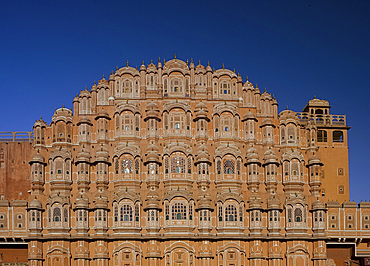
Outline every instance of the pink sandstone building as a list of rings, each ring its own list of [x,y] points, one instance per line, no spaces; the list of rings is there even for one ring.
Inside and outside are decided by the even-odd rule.
[[[215,70],[208,66],[175,59],[157,64],[141,65],[139,70],[128,65],[112,72],[108,79],[102,78],[88,90],[81,91],[73,100],[73,111],[64,107],[56,109],[49,124],[41,119],[34,124],[33,131],[19,138],[17,133],[3,134],[0,143],[0,261],[4,265],[27,265],[126,266],[201,266],[356,265],[370,265],[370,202],[349,202],[348,126],[345,115],[331,114],[328,100],[311,99],[300,113],[288,109],[279,113],[276,99],[236,73],[224,68]]]

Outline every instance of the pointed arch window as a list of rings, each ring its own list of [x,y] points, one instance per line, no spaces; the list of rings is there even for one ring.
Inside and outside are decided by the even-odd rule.
[[[59,207],[55,207],[53,211],[53,221],[56,222],[60,222],[61,220],[61,209]]]
[[[295,209],[294,212],[294,218],[295,222],[302,222],[303,218],[302,220],[302,212],[301,207],[300,209],[299,207]]]

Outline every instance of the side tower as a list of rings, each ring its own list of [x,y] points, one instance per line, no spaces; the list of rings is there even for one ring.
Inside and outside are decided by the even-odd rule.
[[[342,202],[349,200],[349,169],[348,146],[348,131],[350,128],[346,123],[346,115],[334,115],[330,113],[330,106],[328,101],[319,99],[315,98],[309,101],[300,114],[301,122],[303,124],[309,125],[307,131],[307,148],[316,148],[320,154],[320,158],[323,164],[321,175],[322,189],[321,193],[324,201],[329,200],[335,200]],[[311,125],[311,131],[309,129]]]

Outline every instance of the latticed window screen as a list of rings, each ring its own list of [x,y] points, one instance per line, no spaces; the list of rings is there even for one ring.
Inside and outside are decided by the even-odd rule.
[[[122,160],[122,173],[128,173],[126,174],[132,173],[132,163],[131,159],[126,159]]]
[[[189,219],[192,220],[193,214],[193,207],[191,203],[189,205]]]
[[[59,207],[55,207],[53,211],[53,220],[54,222],[58,222],[61,221],[61,211]]]
[[[166,220],[169,220],[169,206],[167,203],[165,206],[165,210]]]
[[[117,175],[119,171],[119,163],[117,159],[115,162],[115,169]]]
[[[221,205],[220,207],[219,205],[218,210],[219,221],[222,221],[223,214],[223,210]]]
[[[169,160],[166,156],[165,160],[164,165],[165,163],[165,173],[168,173],[169,171]]]
[[[224,163],[224,174],[234,174],[234,161],[230,160],[225,160]]]
[[[295,222],[302,222],[302,212],[301,208],[296,208],[294,211]]]
[[[239,160],[237,162],[237,173],[239,176],[241,168],[241,164]]]
[[[116,205],[114,208],[114,221],[117,222],[118,220],[118,208]]]
[[[135,205],[135,221],[138,222],[139,220],[139,205]]]
[[[288,222],[291,222],[292,220],[292,209],[290,208],[288,208],[287,212],[288,210]]]
[[[140,163],[139,159],[136,159],[135,162],[135,168],[136,174],[139,174],[140,168]]]
[[[188,157],[187,162],[188,166],[187,164],[188,169],[188,173],[191,174],[192,170],[191,171],[192,167],[192,162],[191,157]]]
[[[182,220],[186,219],[186,206],[182,203],[175,203],[172,207],[172,219],[175,220]]]
[[[219,159],[217,162],[217,167],[216,165],[217,169],[217,174],[221,174],[221,162]]]
[[[185,161],[183,157],[173,157],[171,161],[171,173],[185,173]]]
[[[68,220],[68,210],[66,207],[64,210],[64,221],[67,222]]]
[[[132,207],[130,205],[126,204],[125,204],[121,206],[121,221],[132,221]]]
[[[235,206],[230,204],[231,205],[227,205],[225,211],[225,221],[237,221],[237,210]]]

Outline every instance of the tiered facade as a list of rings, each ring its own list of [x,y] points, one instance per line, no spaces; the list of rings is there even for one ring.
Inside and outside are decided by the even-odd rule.
[[[347,201],[343,207],[333,199],[341,202],[349,200],[347,127],[344,115],[331,115],[328,101],[312,99],[300,114],[287,109],[279,113],[277,100],[266,92],[261,93],[258,87],[234,72],[223,68],[215,70],[208,66],[196,65],[175,58],[165,63],[142,65],[139,70],[128,66],[119,68],[106,79],[102,79],[89,90],[83,90],[73,99],[73,111],[63,107],[56,110],[49,125],[40,118],[33,127],[33,156],[30,162],[30,195],[27,202],[19,200],[13,202],[21,207],[24,225],[19,222],[19,228],[27,229],[28,255],[29,265],[193,265],[205,266],[212,265],[228,266],[263,265],[326,265],[336,260],[328,260],[328,250],[331,244],[354,240],[356,247],[366,247],[370,236],[369,226],[370,206],[364,203],[360,207]],[[0,212],[14,205],[5,199],[0,202]],[[347,207],[351,214],[341,211]]]

